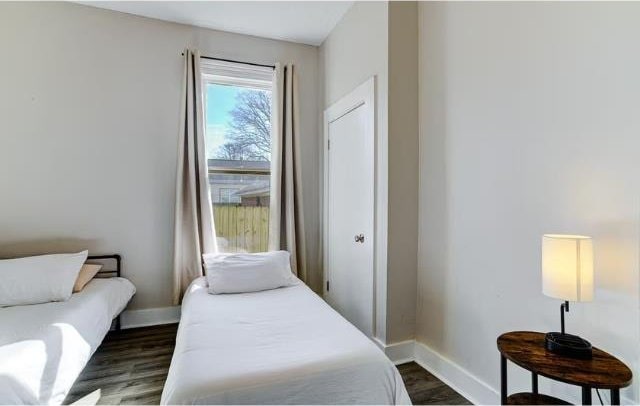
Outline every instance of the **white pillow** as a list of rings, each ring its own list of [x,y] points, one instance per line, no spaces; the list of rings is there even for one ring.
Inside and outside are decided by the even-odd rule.
[[[290,254],[285,251],[274,251],[270,252],[249,254],[245,253],[235,254],[207,254],[203,255],[209,289],[210,294],[252,292],[273,289],[293,285],[297,283],[290,267]]]
[[[0,260],[0,307],[35,304],[57,301],[65,301],[70,298],[74,284],[81,268],[88,255],[87,250],[73,254],[57,254],[37,256],[5,260]]]

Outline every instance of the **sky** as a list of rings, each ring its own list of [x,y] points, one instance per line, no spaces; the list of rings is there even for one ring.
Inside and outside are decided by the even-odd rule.
[[[230,111],[234,108],[237,93],[243,88],[216,84],[207,84],[206,89],[207,94],[206,99],[207,101],[205,123],[206,121],[206,136],[207,158],[212,158],[217,149],[226,142],[225,136],[228,127],[228,123],[231,119]]]

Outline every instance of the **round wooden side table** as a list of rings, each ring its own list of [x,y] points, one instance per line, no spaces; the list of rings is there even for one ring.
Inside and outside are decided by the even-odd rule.
[[[631,384],[632,378],[632,372],[623,362],[611,355],[594,347],[593,352],[593,358],[588,360],[571,358],[553,353],[546,350],[544,343],[545,334],[537,332],[517,331],[503,334],[497,339],[497,346],[501,356],[501,404],[569,404],[562,400],[538,393],[538,375],[566,383],[580,386],[582,390],[582,403],[590,406],[592,388],[611,390],[611,404],[620,405],[620,389]],[[519,393],[508,396],[507,391],[507,359],[532,373],[532,392]]]

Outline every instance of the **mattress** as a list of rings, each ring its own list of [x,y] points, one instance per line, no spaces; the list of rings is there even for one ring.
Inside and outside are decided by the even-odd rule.
[[[103,339],[110,327],[113,319],[123,310],[135,292],[135,287],[127,280],[123,278],[92,279],[81,292],[73,294],[67,302],[56,302],[34,305],[8,307],[0,309],[0,388],[0,404],[61,404],[71,386]]]
[[[301,282],[294,286],[254,293],[218,295],[208,294],[206,280],[199,277],[188,289],[184,299],[176,346],[160,404],[410,404],[410,400],[397,369],[377,346]]]

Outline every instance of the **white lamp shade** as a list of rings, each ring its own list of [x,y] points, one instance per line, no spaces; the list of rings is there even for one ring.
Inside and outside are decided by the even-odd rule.
[[[574,235],[567,235],[547,234],[542,236],[542,275],[543,293],[548,296],[567,301],[589,301],[593,300],[594,282],[593,251],[593,245],[591,237]]]

